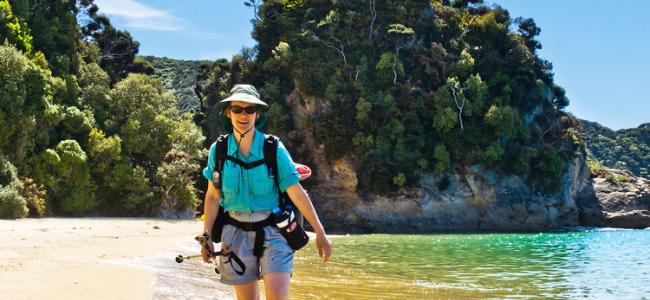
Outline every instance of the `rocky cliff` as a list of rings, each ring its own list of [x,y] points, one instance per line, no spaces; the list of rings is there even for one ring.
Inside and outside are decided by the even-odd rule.
[[[610,169],[616,175],[617,181],[600,177],[592,178],[583,153],[572,161],[564,172],[561,190],[555,193],[541,193],[533,189],[518,176],[504,176],[477,166],[468,167],[450,174],[440,176],[424,175],[417,187],[400,191],[388,196],[362,194],[357,189],[357,176],[349,159],[344,158],[331,165],[319,165],[323,182],[309,192],[330,229],[339,231],[382,232],[421,232],[465,230],[474,231],[528,231],[564,229],[578,226],[601,227],[650,228],[650,181],[643,178],[635,177],[630,172]]]
[[[454,172],[442,175],[423,175],[418,185],[413,188],[403,189],[390,195],[365,194],[359,190],[354,158],[346,156],[331,163],[326,161],[323,148],[310,133],[310,124],[305,124],[304,146],[314,150],[312,159],[318,184],[310,190],[310,194],[328,228],[339,231],[382,232],[426,232],[444,230],[489,230],[512,231],[551,230],[582,226],[644,227],[650,217],[647,208],[650,203],[650,194],[647,182],[639,179],[614,185],[599,178],[592,178],[586,159],[585,151],[580,149],[574,160],[569,163],[562,176],[562,184],[558,192],[542,193],[530,187],[521,177],[502,175],[478,165],[455,168]],[[294,118],[304,118],[318,113],[317,101],[301,98],[299,92],[295,91],[286,100]]]
[[[593,184],[595,192],[599,201],[599,205],[604,215],[604,226],[628,228],[650,228],[650,181],[642,177],[637,177],[628,171],[613,169],[607,169],[609,176],[593,178]]]

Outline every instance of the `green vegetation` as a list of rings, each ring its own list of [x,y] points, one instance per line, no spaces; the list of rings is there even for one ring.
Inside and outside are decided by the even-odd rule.
[[[584,120],[580,120],[582,130],[581,134],[586,142],[589,158],[599,164],[612,168],[628,170],[634,174],[640,176],[650,179],[650,123],[643,124],[636,128],[614,131],[597,123]]]
[[[150,63],[154,69],[154,73],[153,77],[159,79],[162,83],[165,91],[172,93],[176,100],[178,108],[182,113],[189,112],[198,112],[200,105],[199,100],[194,91],[195,84],[199,65],[208,62],[204,61],[193,61],[172,59],[164,57],[162,58],[150,56],[145,56],[141,58]]]
[[[255,14],[253,35],[259,44],[232,57],[211,62],[201,62],[137,56],[139,45],[127,32],[116,29],[91,0],[70,1],[62,0],[48,1],[0,0],[0,128],[0,216],[11,218],[48,215],[111,215],[134,216],[186,211],[196,207],[200,166],[207,155],[205,147],[230,126],[217,104],[235,83],[253,83],[270,105],[265,116],[267,131],[280,135],[296,159],[309,164],[314,149],[307,149],[305,141],[312,134],[328,160],[349,159],[358,172],[360,190],[385,194],[416,184],[422,174],[441,174],[440,190],[449,187],[448,172],[462,172],[466,166],[478,164],[501,173],[520,175],[542,192],[559,189],[562,172],[582,142],[577,119],[561,110],[569,104],[564,89],[554,84],[551,64],[537,56],[539,29],[532,19],[513,18],[501,7],[483,5],[481,0],[343,1],[319,1],[289,0],[245,1]],[[635,130],[621,131],[621,138],[599,129],[600,146],[590,149],[594,159],[607,165],[624,163],[632,171],[647,177],[648,153],[648,125]],[[287,97],[309,107],[310,116],[294,116]]]
[[[149,62],[135,57],[139,44],[131,39],[128,33],[116,30],[105,16],[97,14],[97,7],[92,0],[72,1],[41,1],[33,3],[2,0],[0,4],[0,39],[7,42],[0,46],[0,141],[0,217],[15,218],[48,214],[67,215],[153,215],[163,212],[181,212],[195,208],[198,201],[194,185],[195,175],[199,170],[198,160],[205,157],[204,138],[199,127],[192,122],[192,113],[181,115],[172,95],[165,92],[159,80],[145,75],[153,73],[153,67]]]
[[[359,177],[359,187],[363,190],[380,193],[387,193],[416,184],[421,174],[447,172],[458,167],[479,164],[506,174],[520,174],[541,191],[552,191],[558,189],[566,161],[574,156],[581,142],[576,132],[577,120],[561,110],[569,104],[564,89],[554,84],[551,64],[535,55],[541,46],[536,37],[541,31],[532,19],[513,18],[501,7],[483,5],[481,0],[465,1],[296,1],[247,1],[255,14],[253,35],[259,45],[233,57],[232,61],[221,60],[199,68],[196,91],[201,100],[202,128],[211,141],[221,132],[216,104],[235,82],[249,82],[259,87],[263,98],[273,106],[271,119],[290,110],[285,100],[290,94],[301,96],[315,110],[309,123],[294,117],[272,122],[269,131],[280,134],[291,149],[300,149],[294,156],[305,162],[310,155],[301,151],[306,132],[313,132],[329,160],[350,158],[355,162]]]

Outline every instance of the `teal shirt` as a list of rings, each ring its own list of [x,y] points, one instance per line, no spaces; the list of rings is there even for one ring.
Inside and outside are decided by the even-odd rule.
[[[278,200],[278,189],[265,164],[260,165],[247,170],[231,161],[225,160],[222,178],[222,205],[226,211],[249,212],[261,210],[271,210],[279,205]],[[300,181],[300,176],[296,170],[290,155],[282,142],[279,142],[277,152],[278,179],[280,189],[283,193],[290,186]],[[237,150],[237,143],[233,134],[229,135],[227,154],[247,162],[253,162],[263,159],[263,152],[264,134],[255,128],[255,136],[250,150],[247,156],[243,157]],[[207,165],[203,170],[203,175],[207,180],[212,181],[216,162],[216,142],[211,145]]]

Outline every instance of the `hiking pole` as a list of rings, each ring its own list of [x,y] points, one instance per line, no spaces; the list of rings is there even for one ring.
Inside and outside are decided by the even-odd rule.
[[[203,249],[205,249],[208,254],[208,256],[212,258],[215,266],[215,273],[220,274],[217,268],[216,269],[217,263],[217,259],[216,261],[217,256],[221,255],[221,251],[217,252],[211,251],[208,245],[209,237],[206,232],[201,235],[194,237],[199,243]],[[181,263],[185,260],[188,260],[202,257],[202,255],[191,255],[187,256],[179,255],[175,259],[176,263]]]
[[[192,255],[188,256],[178,255],[175,259],[175,261],[178,263],[182,263],[184,260],[188,260],[202,257],[202,255]]]

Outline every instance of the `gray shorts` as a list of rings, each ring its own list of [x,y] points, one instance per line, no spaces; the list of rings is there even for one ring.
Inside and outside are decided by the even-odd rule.
[[[245,231],[232,225],[225,225],[222,232],[222,249],[226,246],[239,257],[246,267],[243,275],[239,275],[236,271],[242,272],[240,267],[234,260],[224,256],[219,256],[219,262],[217,268],[221,274],[219,282],[230,285],[238,285],[261,279],[266,273],[273,272],[285,272],[291,274],[293,270],[293,263],[294,251],[288,244],[286,240],[281,234],[276,226],[268,226],[264,228],[265,235],[263,256],[258,259],[253,253],[256,231]],[[242,222],[257,222],[267,218],[271,211],[262,211],[251,213],[240,213],[230,212],[230,216],[235,219]]]

